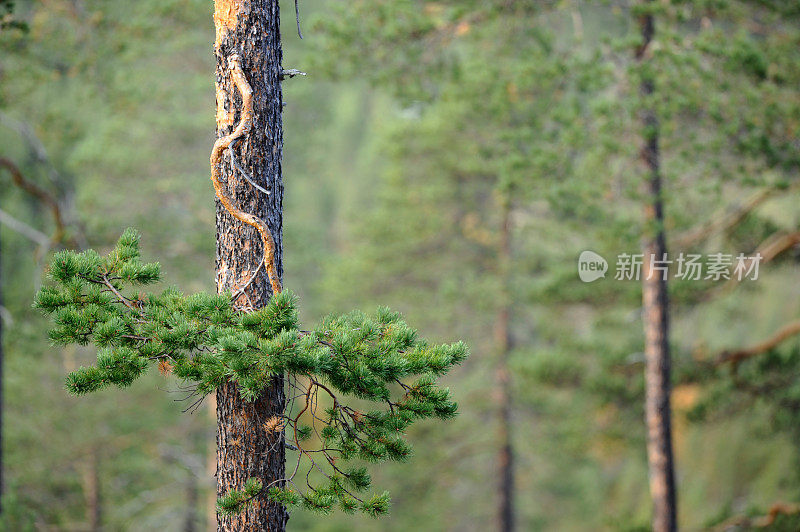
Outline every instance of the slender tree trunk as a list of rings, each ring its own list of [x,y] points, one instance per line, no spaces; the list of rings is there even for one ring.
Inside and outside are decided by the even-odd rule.
[[[214,18],[216,30],[217,137],[230,134],[240,118],[242,100],[230,75],[227,59],[238,53],[244,75],[253,90],[253,121],[249,133],[232,147],[237,160],[254,181],[270,193],[266,195],[248,183],[239,172],[234,172],[229,154],[225,154],[222,172],[222,182],[238,207],[265,220],[270,228],[276,243],[275,258],[279,273],[282,277],[282,207],[283,189],[281,173],[282,137],[281,47],[278,0],[216,0]],[[278,376],[258,399],[250,403],[242,399],[235,384],[229,383],[217,389],[217,493],[220,497],[231,489],[241,489],[248,478],[259,478],[265,486],[284,477],[285,459],[283,435],[265,430],[264,425],[272,416],[283,413],[285,405],[283,378]],[[261,241],[255,229],[236,220],[217,202],[217,249],[216,266],[218,291],[235,290],[245,285],[257,270],[257,276],[236,303],[264,307],[272,293],[265,270],[259,266],[263,260]],[[261,496],[251,502],[243,513],[233,516],[217,515],[217,531],[265,531],[276,532],[285,530],[288,515],[284,508]]]
[[[497,313],[495,324],[495,342],[498,355],[497,380],[499,403],[499,448],[498,461],[499,471],[498,478],[499,502],[498,515],[499,531],[504,532],[514,531],[514,457],[511,436],[511,407],[510,376],[508,360],[512,344],[512,339],[510,327],[511,313],[509,298],[510,294],[508,285],[509,269],[511,257],[510,220],[510,206],[508,200],[504,198],[502,208],[502,222],[498,260],[498,267],[503,287],[503,301]]]
[[[654,270],[654,261],[666,260],[662,190],[659,155],[658,120],[650,102],[654,91],[654,83],[649,74],[644,74],[640,87],[640,92],[645,103],[642,119],[644,138],[641,155],[647,170],[646,205],[645,211],[646,235],[643,244],[643,320],[645,339],[645,412],[647,432],[647,449],[651,495],[653,502],[653,516],[652,525],[655,532],[675,531],[677,527],[676,497],[671,429],[670,389],[671,369],[669,338],[667,279],[661,270]],[[636,53],[636,60],[640,63],[647,61],[654,32],[654,23],[652,15],[644,15],[640,20],[642,43]]]
[[[0,514],[2,511],[2,497],[4,492],[3,459],[3,409],[4,405],[3,400],[3,375],[4,360],[3,337],[3,303],[2,264],[2,246],[0,243]]]
[[[199,494],[198,489],[198,480],[195,472],[191,470],[187,470],[186,497],[186,512],[183,530],[186,532],[197,532]]]
[[[86,503],[86,515],[90,531],[94,532],[103,530],[102,519],[102,495],[100,483],[100,474],[99,453],[98,449],[94,448],[90,450],[87,460],[86,468],[84,472],[84,488]]]
[[[217,528],[216,507],[216,488],[208,492],[207,497],[208,499],[206,507],[205,526],[204,530],[211,532],[215,532]],[[207,450],[206,463],[206,469],[209,479],[216,477],[216,469],[217,465],[216,458],[216,447],[209,446]],[[208,397],[208,414],[216,423],[216,395],[212,395]]]

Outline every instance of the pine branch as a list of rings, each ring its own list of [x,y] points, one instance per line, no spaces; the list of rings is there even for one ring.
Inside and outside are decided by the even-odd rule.
[[[288,505],[301,505],[314,511],[329,512],[336,506],[349,513],[358,509],[370,515],[381,515],[390,507],[387,493],[363,499],[357,494],[368,489],[372,481],[364,468],[344,468],[341,464],[354,458],[371,462],[407,460],[412,450],[402,435],[414,421],[429,418],[450,419],[458,410],[447,389],[438,387],[437,378],[465,359],[467,352],[465,344],[429,344],[404,322],[399,314],[383,308],[370,316],[358,311],[326,318],[313,330],[300,331],[296,299],[290,292],[276,292],[264,308],[237,313],[232,295],[200,294],[185,296],[173,288],[159,294],[127,295],[129,286],[155,283],[160,275],[158,263],[142,264],[139,255],[139,234],[128,229],[105,258],[91,250],[81,253],[62,251],[53,256],[49,272],[54,285],[41,288],[34,305],[53,317],[54,326],[49,337],[56,343],[95,344],[99,349],[96,364],[68,374],[67,390],[80,396],[112,385],[127,387],[153,365],[191,383],[188,398],[198,398],[189,409],[226,382],[236,382],[244,400],[255,400],[276,374],[285,374],[294,397],[289,401],[301,400],[305,406],[291,417],[285,412],[268,421],[263,429],[276,432],[291,431],[291,447],[298,452],[293,474],[264,486],[257,479],[221,497],[218,504],[222,512],[237,512],[260,495]],[[361,411],[348,404],[353,398],[374,405],[373,410]],[[324,484],[311,484],[311,471],[319,472]],[[306,489],[295,485],[305,470]],[[298,378],[308,382],[300,388]]]

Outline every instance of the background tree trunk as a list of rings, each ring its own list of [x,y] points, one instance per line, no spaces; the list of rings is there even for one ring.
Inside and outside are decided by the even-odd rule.
[[[198,489],[198,481],[197,477],[193,471],[187,469],[186,492],[186,511],[184,524],[183,528],[184,532],[197,532],[199,494]]]
[[[100,468],[100,458],[98,448],[92,448],[87,456],[84,473],[84,491],[86,502],[86,515],[89,531],[96,532],[103,530],[102,518],[103,514],[102,509],[102,498]]]
[[[510,292],[508,284],[511,258],[510,205],[508,198],[503,198],[500,240],[498,252],[498,267],[502,284],[503,300],[497,314],[495,324],[495,341],[498,354],[497,379],[499,401],[499,449],[498,458],[499,506],[498,510],[499,528],[500,532],[510,532],[514,530],[514,457],[511,436],[511,396],[508,360],[512,346],[512,338],[510,326],[511,317]]]
[[[659,156],[658,119],[647,101],[642,116],[644,139],[641,155],[647,170],[646,202],[645,213],[646,234],[643,245],[642,293],[643,301],[643,320],[645,339],[645,412],[647,432],[647,449],[651,495],[653,502],[653,530],[657,532],[674,531],[677,526],[676,496],[672,445],[670,396],[671,384],[671,367],[668,331],[668,298],[666,277],[659,271],[653,271],[653,259],[660,260],[666,255],[661,177]],[[653,15],[644,15],[640,20],[642,42],[636,53],[636,60],[640,63],[647,60],[654,31]],[[643,100],[649,99],[654,92],[654,83],[649,75],[645,75],[639,88]]]
[[[4,492],[3,461],[3,376],[4,357],[3,344],[3,315],[4,311],[3,304],[3,297],[2,250],[2,246],[0,242],[0,513],[2,513],[2,496]]]
[[[234,173],[229,154],[224,157],[222,179],[235,203],[243,210],[261,218],[268,223],[276,243],[275,263],[282,277],[282,208],[283,188],[281,174],[282,139],[281,45],[278,0],[216,0],[214,17],[216,29],[217,137],[230,134],[239,120],[241,98],[232,81],[228,68],[228,57],[238,53],[243,73],[253,90],[253,122],[249,133],[232,147],[237,159],[255,182],[271,193],[267,195],[250,185],[238,172]],[[278,376],[256,401],[249,403],[243,401],[235,384],[229,383],[217,389],[217,493],[219,497],[233,489],[241,489],[249,477],[259,478],[265,486],[284,477],[285,461],[283,435],[265,430],[264,423],[274,415],[283,413],[285,403],[283,378]],[[236,220],[217,202],[217,245],[216,266],[218,291],[235,290],[248,282],[263,260],[261,241],[255,229]],[[289,514],[281,506],[258,496],[241,515],[217,517],[218,531],[284,531]],[[264,306],[272,294],[265,269],[261,268],[257,276],[237,302],[241,305]]]

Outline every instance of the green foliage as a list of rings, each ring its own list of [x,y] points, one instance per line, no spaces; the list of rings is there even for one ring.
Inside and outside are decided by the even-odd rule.
[[[433,417],[449,420],[458,410],[447,389],[439,388],[435,379],[466,359],[467,349],[464,343],[436,345],[419,338],[397,313],[381,307],[373,316],[357,311],[327,318],[311,331],[299,330],[296,297],[289,291],[274,295],[265,307],[248,313],[237,312],[230,295],[196,294],[185,296],[173,288],[156,295],[130,292],[130,288],[151,284],[160,279],[160,265],[140,261],[138,232],[128,228],[108,255],[103,258],[93,251],[56,253],[50,264],[49,275],[55,284],[41,288],[33,305],[52,317],[54,325],[49,337],[55,344],[94,344],[99,348],[96,365],[78,368],[67,376],[66,387],[72,394],[81,395],[111,386],[128,387],[154,363],[166,364],[177,377],[193,383],[197,394],[206,395],[228,381],[237,383],[243,399],[255,400],[275,375],[288,374],[292,388],[299,388],[299,379],[306,379],[305,408],[294,418],[284,413],[281,420],[299,453],[317,467],[311,452],[325,455],[332,468],[327,485],[313,487],[299,498],[284,490],[267,492],[285,503],[301,503],[303,507],[326,513],[338,506],[346,512],[359,508],[373,517],[389,510],[387,494],[364,501],[354,494],[370,488],[370,476],[360,467],[344,472],[334,465],[336,458],[378,462],[387,460],[404,461],[411,455],[411,446],[402,438],[405,431],[415,420]],[[233,513],[264,490],[255,478],[240,491],[228,492],[218,503],[221,512]],[[303,445],[315,434],[311,426],[300,424],[305,412],[324,425],[318,438],[323,447],[315,450]],[[367,401],[374,409],[363,412],[346,403],[347,397]],[[320,391],[331,401],[324,413],[314,411]]]
[[[0,31],[8,29],[16,29],[26,31],[28,30],[28,26],[22,21],[16,19],[13,14],[15,3],[13,0],[0,0]]]
[[[303,296],[303,322],[334,309],[390,303],[429,334],[464,336],[477,352],[452,380],[467,414],[433,432],[423,423],[409,427],[409,437],[429,442],[410,463],[370,468],[375,484],[401,492],[385,530],[490,528],[494,508],[494,440],[492,314],[502,302],[494,254],[499,223],[495,197],[513,183],[511,296],[516,346],[511,365],[517,495],[520,529],[628,529],[649,522],[641,408],[641,335],[636,321],[640,300],[637,283],[578,283],[573,266],[579,251],[591,248],[607,258],[638,248],[641,213],[637,200],[637,77],[646,74],[630,67],[637,28],[628,9],[606,2],[300,1],[305,41],[295,39],[292,15],[284,18],[285,61],[314,75],[285,83],[285,173],[293,177],[285,201],[286,281]],[[64,190],[96,246],[111,245],[125,223],[156,234],[148,249],[187,293],[209,288],[214,225],[206,182],[209,118],[208,73],[214,69],[208,34],[211,3],[206,0],[141,0],[133,11],[125,2],[19,1],[14,15],[29,22],[32,32],[2,31],[0,105],[10,118],[26,123],[46,148],[49,160],[41,160],[5,121],[0,129],[4,148],[33,177]],[[657,16],[653,56],[663,151],[669,238],[735,209],[758,189],[796,180],[798,105],[797,0],[681,0],[650,3]],[[190,501],[174,488],[141,508],[136,501],[185,473],[153,456],[153,441],[174,440],[193,453],[201,453],[208,434],[190,440],[188,428],[204,429],[205,416],[184,416],[175,424],[176,405],[169,396],[150,392],[159,375],[142,376],[122,401],[88,401],[62,397],[62,368],[88,363],[92,350],[68,347],[44,356],[40,319],[28,313],[32,277],[39,278],[33,246],[3,226],[3,266],[5,355],[4,458],[8,463],[3,515],[8,530],[81,527],[86,514],[82,471],[90,448],[100,449],[103,500],[133,502],[103,506],[105,528],[178,528]],[[688,427],[675,407],[682,526],[703,529],[709,515],[721,515],[718,523],[748,507],[761,516],[775,500],[797,501],[796,432],[780,433],[791,426],[794,363],[768,369],[755,359],[738,368],[737,385],[756,378],[758,396],[736,387],[726,367],[701,382],[706,416]],[[764,339],[800,311],[790,288],[799,285],[794,253],[785,253],[763,270],[764,279],[709,301],[712,282],[672,283],[676,398],[693,389],[698,357]],[[778,231],[797,230],[797,189],[762,206],[754,219],[714,236],[696,251],[749,251]],[[316,519],[298,510],[293,526],[310,530],[371,530],[376,526],[360,515]],[[0,187],[3,209],[50,234],[48,220],[13,187]],[[92,341],[114,349],[116,323],[110,319]],[[298,55],[318,38],[324,45],[309,58]],[[285,494],[302,510],[301,494],[289,486]],[[28,529],[13,519],[19,511],[30,512]],[[757,439],[749,428],[766,413]],[[44,439],[30,425],[52,427]],[[320,441],[313,432],[303,445]]]
[[[246,481],[242,490],[233,490],[217,500],[217,507],[220,512],[224,514],[229,515],[240,513],[244,508],[248,502],[258,496],[263,491],[263,485],[260,480],[251,478]],[[273,493],[270,490],[270,495]]]
[[[529,500],[544,492],[556,502],[519,508],[517,518],[529,528],[626,528],[648,522],[646,472],[643,459],[641,294],[639,283],[613,281],[614,256],[638,251],[643,228],[640,145],[657,130],[641,127],[640,110],[651,107],[658,116],[669,252],[751,252],[773,235],[797,231],[796,192],[735,227],[719,230],[686,249],[672,240],[725,215],[753,193],[796,181],[798,109],[798,10],[790,2],[696,1],[628,3],[624,9],[593,2],[534,3],[396,2],[343,2],[320,18],[322,57],[336,78],[357,73],[399,96],[403,110],[382,136],[389,162],[368,217],[359,212],[354,234],[359,244],[330,273],[331,293],[358,282],[359,296],[399,301],[412,291],[421,302],[412,312],[425,316],[429,327],[461,328],[475,348],[468,373],[481,375],[496,362],[487,316],[509,303],[517,352],[512,355],[513,409],[516,415],[536,422],[516,424],[514,450],[522,467],[514,489]],[[671,282],[674,366],[679,380],[726,346],[752,342],[798,310],[780,294],[798,281],[790,252],[761,272],[783,285],[769,296],[762,281],[724,292],[712,281]],[[745,499],[742,493],[720,494],[722,463],[692,470],[678,461],[681,495],[682,505],[682,521],[692,524],[724,502]],[[795,367],[786,365],[782,374],[753,364],[753,374],[739,382],[761,382],[759,401],[775,407],[769,438],[780,440],[797,405],[787,400]],[[609,278],[585,285],[575,277],[575,259],[586,249],[597,251],[612,263]],[[741,402],[725,371],[713,372],[722,392],[709,397],[721,412],[741,421],[752,414],[729,406]],[[768,497],[761,485],[780,492],[784,477],[761,472],[746,481],[730,479],[751,500]],[[633,58],[641,37],[636,18],[645,12],[656,16],[656,36],[642,65]],[[506,270],[498,259],[502,201],[510,203],[512,257]],[[503,443],[485,435],[484,424],[472,418],[458,420],[474,445],[496,448]],[[676,446],[689,434],[708,434],[714,424],[685,426],[682,403],[676,409]],[[465,480],[458,488],[477,505],[494,498],[493,490]],[[474,395],[486,396],[492,381],[476,378],[470,385]],[[657,91],[646,99],[638,92],[642,79],[653,80]],[[422,497],[437,515],[434,499],[442,490]],[[472,467],[477,476],[496,474],[496,469]],[[469,411],[481,412],[486,403],[476,399]],[[796,481],[791,480],[786,497],[795,499]],[[680,447],[679,456],[692,455],[691,447]],[[495,411],[481,415],[481,421],[496,418]]]

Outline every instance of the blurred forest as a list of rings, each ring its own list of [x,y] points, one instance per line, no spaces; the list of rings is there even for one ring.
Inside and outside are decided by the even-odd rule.
[[[763,255],[758,280],[670,279],[673,423],[679,522],[686,530],[800,530],[800,130],[800,5],[794,0],[659,0],[648,7],[657,28],[646,62],[634,61],[642,9],[625,1],[299,0],[302,41],[297,34],[293,2],[282,2],[284,65],[309,74],[284,81],[285,285],[301,296],[304,322],[338,311],[388,304],[431,339],[468,341],[472,357],[445,379],[459,403],[460,416],[444,425],[421,423],[409,433],[416,452],[409,464],[373,467],[374,482],[391,490],[392,508],[388,518],[293,512],[289,530],[495,530],[502,500],[511,500],[518,530],[648,530],[651,513],[645,440],[641,283],[613,279],[618,255],[639,253],[645,228],[639,111],[652,108],[659,119],[667,246],[673,259],[678,253]],[[3,344],[2,530],[207,530],[213,519],[214,418],[206,406],[187,414],[179,380],[152,373],[123,392],[104,391],[92,399],[68,396],[63,375],[96,357],[91,348],[52,349],[45,338],[46,321],[30,307],[49,255],[61,247],[107,251],[128,225],[141,230],[144,259],[161,261],[167,281],[186,291],[214,290],[214,196],[207,163],[214,136],[213,2],[206,0],[18,0],[11,15],[0,1],[0,283]],[[578,255],[590,249],[610,262],[606,278],[585,284],[577,276]],[[655,80],[653,96],[638,92],[643,75]]]

